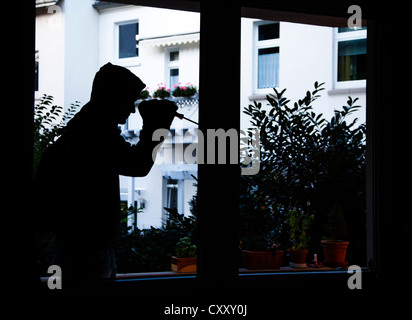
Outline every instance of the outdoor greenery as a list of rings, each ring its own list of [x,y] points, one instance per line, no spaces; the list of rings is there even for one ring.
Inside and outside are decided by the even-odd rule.
[[[327,216],[327,220],[323,227],[324,235],[324,239],[330,241],[344,240],[348,233],[347,226],[341,206],[337,204],[328,212]]]
[[[63,107],[53,104],[54,96],[44,94],[40,100],[35,106],[34,111],[34,130],[33,153],[33,175],[35,175],[37,168],[44,151],[46,150],[47,146],[54,142],[55,138],[59,136],[61,132],[61,130],[69,120],[73,117],[80,105],[79,101],[72,103],[68,109],[63,113]]]
[[[138,98],[137,97],[138,101],[140,98],[141,100],[148,99],[150,96],[149,90],[148,89],[150,88],[146,88],[140,92]]]
[[[182,84],[176,85],[175,84],[172,94],[175,97],[190,97],[194,95],[197,91],[196,87],[190,83],[186,83],[186,85],[180,85]]]
[[[156,98],[164,99],[170,97],[170,88],[165,88],[167,87],[163,84],[161,83],[159,84],[158,85],[158,89],[155,90],[153,94],[153,97]]]
[[[289,238],[291,249],[307,249],[310,239],[310,235],[309,231],[314,218],[314,216],[306,213],[304,211],[300,211],[295,208],[288,209],[286,220],[286,222],[289,227]]]
[[[176,256],[180,258],[194,257],[196,255],[197,247],[196,245],[192,244],[192,243],[189,237],[182,237],[176,245]]]
[[[33,178],[35,175],[42,156],[47,147],[55,141],[68,121],[73,117],[80,105],[79,101],[72,103],[68,109],[63,113],[63,107],[53,104],[54,97],[50,95],[44,94],[38,103],[34,106],[34,124],[33,128],[34,132],[33,137]],[[39,267],[41,273],[46,273],[47,269],[51,264],[53,236],[51,232],[37,232],[35,235],[35,240],[37,251],[37,259]]]
[[[197,194],[195,194],[189,203],[190,207],[191,215],[187,217],[180,213],[175,209],[164,208],[168,211],[168,218],[160,229],[153,227],[144,230],[136,228],[128,227],[127,222],[128,216],[133,213],[136,208],[127,208],[127,206],[122,206],[122,216],[121,233],[120,238],[115,248],[118,273],[168,271],[171,267],[171,256],[177,254],[188,254],[185,252],[179,252],[178,248],[182,245],[187,245],[190,241],[189,249],[196,251],[197,223]]]
[[[314,90],[306,92],[305,96],[293,104],[285,97],[285,89],[281,91],[274,89],[274,93],[267,96],[268,106],[255,102],[244,109],[244,113],[250,116],[252,128],[257,128],[260,133],[260,172],[255,175],[241,177],[240,193],[241,235],[242,248],[248,249],[272,247],[273,243],[285,248],[291,248],[290,234],[293,229],[288,223],[288,214],[293,207],[296,212],[305,212],[308,216],[314,215],[313,225],[310,231],[311,239],[307,246],[318,253],[323,233],[323,226],[331,209],[339,206],[348,228],[347,240],[352,242],[352,256],[355,260],[365,257],[365,206],[366,128],[365,124],[357,124],[357,119],[350,120],[349,116],[359,110],[360,106],[356,105],[357,99],[348,98],[347,105],[336,111],[329,121],[321,114],[314,113],[312,105],[320,97],[319,92],[323,90],[323,83],[314,82]]]

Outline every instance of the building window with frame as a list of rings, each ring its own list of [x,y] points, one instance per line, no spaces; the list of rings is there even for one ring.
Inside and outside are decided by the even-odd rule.
[[[130,58],[134,58],[139,56],[139,43],[138,39],[139,31],[139,22],[131,22],[133,23],[118,24],[118,59]]]
[[[172,89],[179,85],[179,47],[170,47],[166,49],[166,82],[171,89]]]
[[[344,27],[340,28],[335,28],[335,52],[334,56],[335,62],[335,69],[334,82],[335,88],[343,88],[366,87],[367,44],[366,33],[366,26],[358,29],[351,29]]]
[[[255,92],[260,93],[272,88],[279,86],[279,57],[280,53],[279,46],[279,22],[267,21],[263,21],[255,23],[255,68]]]

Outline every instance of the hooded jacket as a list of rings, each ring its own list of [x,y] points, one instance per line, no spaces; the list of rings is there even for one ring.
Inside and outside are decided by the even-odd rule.
[[[91,100],[70,120],[57,141],[48,147],[41,160],[34,182],[34,214],[38,229],[52,231],[58,240],[73,245],[89,246],[95,248],[107,248],[114,245],[119,234],[120,214],[119,175],[144,176],[148,174],[153,165],[152,150],[159,142],[151,142],[151,134],[144,129],[141,131],[139,143],[132,145],[125,141],[117,127],[117,123],[111,120],[110,111],[116,108],[116,98],[131,94],[137,95],[145,86],[138,78],[127,69],[107,64],[100,69],[94,78]]]

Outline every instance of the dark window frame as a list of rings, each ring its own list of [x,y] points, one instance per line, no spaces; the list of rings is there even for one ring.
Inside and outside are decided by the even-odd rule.
[[[393,100],[387,92],[398,90],[398,100],[408,101],[406,84],[385,81],[385,79],[401,79],[406,59],[397,58],[393,45],[401,45],[393,40],[396,30],[407,26],[407,20],[399,17],[400,8],[385,8],[384,12],[378,9],[379,5],[373,6],[365,3],[364,7],[368,21],[368,36],[367,111],[368,185],[367,208],[373,212],[368,217],[368,227],[374,231],[368,235],[368,251],[372,253],[375,268],[369,271],[371,287],[383,284],[400,284],[405,272],[393,272],[393,262],[406,246],[407,235],[410,230],[410,218],[406,216],[406,201],[403,184],[404,169],[407,163],[407,157],[395,159],[391,156],[398,151],[393,142],[398,136],[406,133],[406,117],[397,117],[395,126],[395,115],[384,112]],[[239,277],[236,260],[236,213],[227,211],[237,207],[236,187],[215,199],[213,211],[205,213],[212,208],[205,203],[213,179],[217,176],[226,188],[235,186],[239,172],[234,166],[199,166],[199,176],[200,234],[199,271],[197,276],[181,276],[173,278],[117,281],[89,284],[90,289],[96,288],[99,292],[116,293],[134,292],[138,288],[145,296],[149,293],[141,289],[150,288],[154,294],[177,283],[181,292],[195,288],[194,293],[261,286],[268,289],[274,286],[303,287],[315,283],[318,278],[324,286],[330,288],[332,283],[346,281],[349,275],[341,273],[295,274],[291,275],[279,274],[251,274]],[[200,64],[202,92],[200,104],[205,106],[214,99],[205,89],[209,86],[208,81],[213,80],[212,69],[208,72],[206,63],[212,58],[215,45],[210,45],[219,31],[220,38],[230,41],[219,41],[228,51],[223,50],[223,61],[233,60],[230,64],[218,63],[225,80],[231,79],[233,84],[227,90],[234,89],[232,99],[226,98],[221,103],[229,102],[232,106],[220,117],[214,117],[215,109],[207,111],[207,107],[200,108],[199,120],[201,128],[237,128],[239,109],[238,99],[240,75],[239,71],[240,61],[235,53],[240,44],[240,4],[258,10],[274,9],[277,13],[284,11],[286,20],[293,21],[309,13],[308,20],[323,21],[322,16],[348,17],[346,5],[286,4],[254,0],[222,5],[219,11],[206,1],[195,1],[159,2],[158,6],[184,10],[185,4],[192,10],[201,12],[201,34],[202,40]],[[23,89],[22,99],[28,105],[33,102],[34,92],[33,78],[34,74],[34,43],[35,1],[19,3],[21,28],[16,32],[22,63],[18,72],[20,78],[19,95]],[[12,178],[30,189],[31,175],[32,108],[26,108],[23,115],[24,129],[21,133],[24,148],[14,154],[16,160],[15,165],[19,176]],[[15,265],[20,267],[17,274],[25,275],[21,284],[25,291],[38,286],[33,255],[17,254]],[[28,210],[19,211],[20,220],[28,222],[19,226],[24,242],[32,243],[29,219],[21,219],[21,215],[27,216]],[[225,18],[227,28],[212,26],[217,18]],[[84,291],[85,285],[71,287],[74,292]],[[154,1],[139,1],[139,4],[154,5]],[[211,233],[212,220],[219,223]],[[221,232],[228,226],[232,228],[226,233]],[[63,293],[44,289],[46,293]],[[221,36],[222,30],[231,37]],[[20,252],[22,247],[18,246],[15,251]]]

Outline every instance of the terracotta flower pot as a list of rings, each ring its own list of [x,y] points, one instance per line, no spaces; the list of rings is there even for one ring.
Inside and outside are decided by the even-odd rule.
[[[171,259],[171,267],[172,271],[180,273],[189,272],[196,272],[197,270],[197,259],[196,257],[182,258],[174,256],[172,256]]]
[[[282,264],[283,260],[283,251],[279,250],[280,251],[254,251],[242,250],[242,256],[244,264],[246,268],[251,270],[268,269],[279,269]]]
[[[348,263],[345,260],[346,253],[349,242],[347,241],[332,241],[322,240],[321,242],[323,249],[325,260],[323,263],[324,265],[332,267],[339,267],[344,266]]]
[[[290,259],[290,266],[297,268],[303,268],[307,266],[306,263],[306,258],[308,253],[308,249],[289,249]]]

